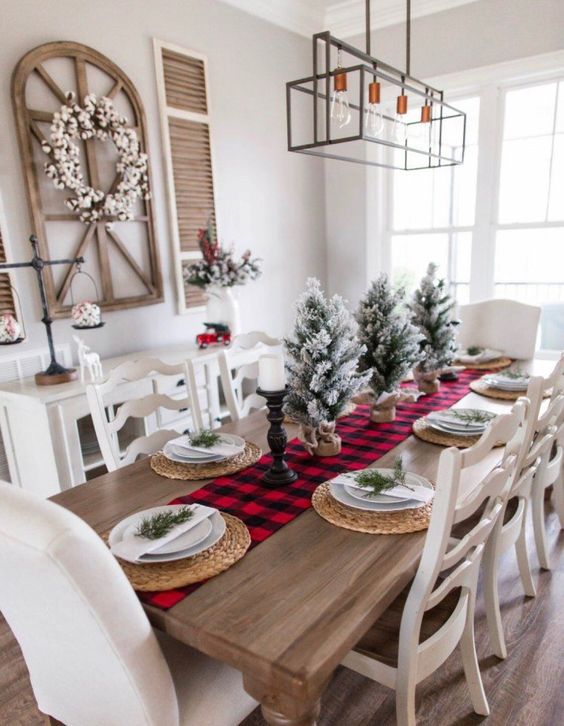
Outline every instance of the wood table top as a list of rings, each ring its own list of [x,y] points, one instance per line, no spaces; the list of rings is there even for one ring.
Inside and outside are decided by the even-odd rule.
[[[249,679],[274,687],[290,698],[308,700],[317,697],[339,662],[410,580],[417,566],[426,534],[374,535],[353,532],[331,525],[310,508],[255,548],[229,570],[212,579],[167,612],[145,605],[152,623],[179,640],[239,669]],[[134,511],[166,503],[177,496],[189,493],[207,484],[166,479],[152,472],[147,458],[54,496],[53,500],[79,515],[100,534]],[[411,436],[378,460],[378,466],[388,466],[401,454],[406,469],[435,481],[441,448]],[[267,423],[264,412],[256,412],[241,421],[225,425],[222,430],[238,434],[266,449]],[[457,404],[503,412],[511,405],[470,393]],[[297,426],[288,425],[289,439],[297,434]],[[496,463],[494,458],[484,465],[489,468]]]

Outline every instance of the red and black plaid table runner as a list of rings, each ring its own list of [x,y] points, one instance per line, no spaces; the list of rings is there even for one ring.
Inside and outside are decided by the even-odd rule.
[[[317,458],[309,456],[297,438],[292,440],[287,446],[287,459],[290,466],[299,475],[296,481],[279,489],[272,489],[262,485],[261,476],[271,464],[270,455],[264,455],[257,463],[234,475],[219,478],[190,494],[173,500],[170,504],[205,504],[239,517],[249,529],[253,547],[262,542],[311,506],[311,496],[318,485],[334,477],[340,472],[363,469],[394,448],[411,434],[412,425],[415,420],[433,411],[450,407],[469,392],[469,383],[483,375],[483,371],[465,370],[456,381],[442,383],[439,392],[421,397],[416,403],[398,404],[396,420],[389,423],[374,423],[369,420],[369,405],[360,405],[349,415],[337,421],[337,431],[342,439],[342,452],[334,457]],[[139,594],[144,602],[166,610],[178,603],[202,584],[201,583],[168,591]]]

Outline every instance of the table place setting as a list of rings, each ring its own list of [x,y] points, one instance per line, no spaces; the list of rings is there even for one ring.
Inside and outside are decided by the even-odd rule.
[[[244,555],[250,545],[250,534],[242,521],[231,515],[220,512],[217,508],[199,504],[181,505],[160,506],[137,512],[120,521],[105,538],[112,553],[118,560],[133,587],[140,591],[161,591],[201,582],[227,569]]]
[[[504,355],[504,351],[496,349],[478,346],[470,346],[465,349],[459,349],[456,354],[455,364],[461,364],[467,368],[477,370],[486,369],[490,370],[501,369],[507,367],[512,364],[512,359]]]
[[[349,472],[343,472],[318,487],[312,498],[312,504],[319,515],[334,525],[357,531],[373,534],[393,534],[419,531],[427,527],[435,491],[430,481],[419,475],[404,470],[402,461],[399,457],[392,468],[370,468]]]
[[[254,444],[246,441],[240,436],[204,429],[198,432],[185,434],[167,442],[162,449],[151,457],[151,468],[159,475],[174,479],[191,480],[205,479],[226,474],[234,473],[258,461],[262,455],[262,450]]]
[[[413,425],[413,432],[419,439],[444,446],[456,446],[460,448],[466,448],[476,443],[487,427],[490,421],[494,419],[496,414],[492,412],[479,409],[461,408],[452,408],[443,410],[433,411],[415,421]]]
[[[517,367],[498,372],[486,374],[481,378],[470,383],[471,390],[484,396],[496,399],[513,401],[526,394],[530,379],[530,374]]]

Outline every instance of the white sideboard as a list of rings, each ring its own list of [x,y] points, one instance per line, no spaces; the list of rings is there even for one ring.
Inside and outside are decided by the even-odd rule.
[[[95,444],[81,440],[82,421],[90,415],[86,395],[86,384],[77,381],[51,386],[37,386],[33,377],[0,384],[0,428],[9,470],[10,482],[46,497],[85,481],[89,472],[103,465],[101,456]],[[200,402],[205,424],[211,427],[219,425],[223,413],[220,407],[219,385],[218,348],[199,349],[192,345],[186,344],[137,352],[101,361],[105,373],[124,361],[152,356],[171,364],[179,363],[188,358],[194,362]],[[167,411],[157,423],[181,431],[191,426],[188,413]],[[180,387],[180,375],[178,381],[171,381],[169,377],[156,377],[159,390],[174,396],[174,386],[178,387],[178,397],[185,397],[185,388]],[[143,395],[142,388],[147,382],[123,385],[123,400],[136,394]]]

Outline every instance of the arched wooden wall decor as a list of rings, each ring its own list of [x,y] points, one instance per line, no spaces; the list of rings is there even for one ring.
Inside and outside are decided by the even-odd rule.
[[[34,233],[39,237],[41,255],[47,259],[81,256],[86,258],[85,269],[96,279],[100,296],[99,304],[106,310],[115,310],[154,303],[162,301],[162,282],[151,200],[137,201],[133,221],[121,222],[109,219],[87,224],[80,222],[77,213],[70,212],[63,201],[71,195],[68,190],[56,190],[44,171],[46,155],[41,148],[41,141],[49,137],[52,116],[66,101],[66,94],[73,90],[80,105],[88,93],[109,97],[136,131],[143,151],[147,151],[147,140],[143,105],[134,85],[118,66],[97,51],[78,43],[62,41],[43,45],[27,53],[18,64],[12,77],[12,93],[21,154]],[[87,183],[98,189],[112,192],[119,181],[115,169],[117,154],[111,141],[90,140],[80,142],[82,169]],[[61,267],[61,271],[47,270],[46,283],[50,306],[54,317],[67,317],[70,313],[73,291],[69,289],[73,269]],[[81,291],[74,291],[74,296],[81,297]]]

